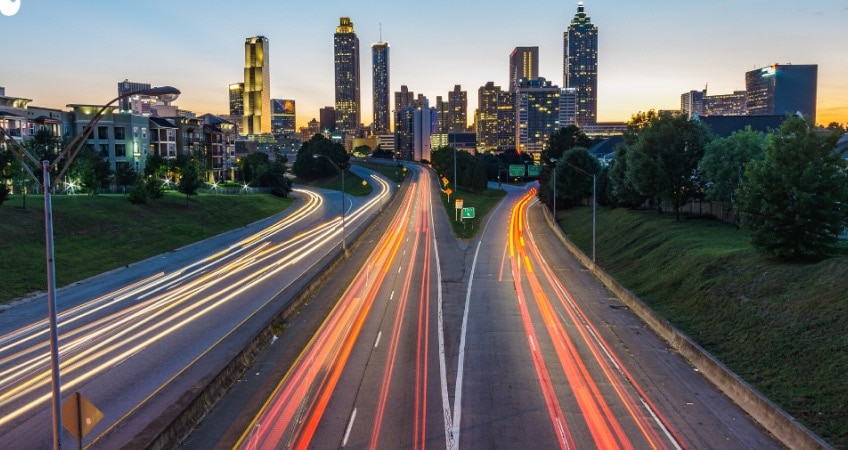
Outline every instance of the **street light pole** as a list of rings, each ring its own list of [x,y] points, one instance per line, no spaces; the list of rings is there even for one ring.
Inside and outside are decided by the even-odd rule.
[[[322,157],[328,160],[337,171],[341,174],[342,178],[342,192],[341,215],[342,233],[341,240],[341,244],[343,252],[346,252],[345,225],[345,176],[344,171],[340,169],[338,165],[331,159],[327,155],[321,154],[313,154],[313,158],[316,159]]]
[[[557,223],[556,216],[556,198],[557,200],[556,191],[556,164],[557,160],[555,158],[551,158],[551,162],[555,163],[554,164],[553,171],[553,199],[552,203],[553,209],[553,216],[555,224]]]
[[[596,257],[596,209],[597,205],[596,198],[596,174],[590,174],[581,168],[569,162],[564,160],[565,163],[573,168],[579,172],[587,176],[591,176],[593,181],[593,192],[592,196],[593,200],[592,221],[592,261],[594,264]]]
[[[168,96],[174,98],[181,93],[174,87],[166,86],[122,94],[101,107],[80,132],[58,155],[52,164],[47,160],[39,161],[25,148],[14,139],[4,128],[0,126],[0,142],[6,142],[12,153],[33,180],[40,182],[28,164],[41,165],[42,175],[41,183],[44,197],[45,236],[48,313],[51,367],[53,448],[57,450],[62,447],[62,437],[60,364],[58,338],[57,308],[55,274],[55,260],[52,212],[52,191],[69,168],[95,126],[103,116],[104,112],[114,103],[123,98],[133,95]],[[50,174],[64,159],[64,164],[56,178],[55,183],[51,183]]]

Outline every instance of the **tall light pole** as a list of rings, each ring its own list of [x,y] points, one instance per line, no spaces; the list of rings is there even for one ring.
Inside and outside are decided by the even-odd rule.
[[[346,252],[345,233],[345,181],[344,171],[340,169],[338,165],[331,159],[327,155],[321,154],[313,154],[313,158],[316,159],[323,157],[324,158],[331,163],[334,168],[341,174],[342,178],[342,194],[341,213],[342,233],[341,240],[341,244],[343,252]]]
[[[180,94],[179,90],[170,86],[164,86],[122,94],[101,107],[80,132],[57,156],[52,164],[47,160],[39,162],[31,153],[14,139],[4,128],[0,127],[0,142],[4,142],[32,179],[42,184],[44,201],[48,313],[52,380],[53,448],[58,449],[62,447],[61,393],[56,296],[54,248],[51,194],[71,165],[73,161],[85,144],[93,129],[110,106],[119,100],[133,95],[166,96],[173,99]],[[40,181],[28,164],[41,167],[42,178]],[[50,172],[58,167],[62,163],[54,183],[51,183]]]
[[[557,200],[556,191],[556,165],[557,159],[551,157],[550,162],[554,163],[553,172],[553,199],[552,203],[553,209],[553,216],[555,224],[557,223],[556,216],[556,198]]]
[[[592,215],[593,213],[592,226],[592,259],[593,263],[595,262],[596,250],[596,208],[597,204],[596,199],[596,174],[590,174],[583,169],[565,160],[562,161],[584,175],[591,177],[593,181],[593,208]]]

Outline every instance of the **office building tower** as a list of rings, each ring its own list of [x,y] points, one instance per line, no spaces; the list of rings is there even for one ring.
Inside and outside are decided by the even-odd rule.
[[[747,110],[748,115],[780,115],[800,113],[807,119],[815,123],[817,86],[817,65],[791,65],[775,64],[768,67],[746,72]]]
[[[691,119],[696,115],[701,116],[705,114],[704,101],[706,94],[706,89],[702,90],[703,91],[692,90],[685,93],[681,94],[681,112]]]
[[[347,17],[341,17],[339,25],[336,29],[334,36],[335,98],[336,129],[344,133],[355,134],[360,126],[360,74],[359,41],[354,31],[353,22]]]
[[[576,125],[577,111],[577,96],[575,88],[562,88],[561,90],[559,106],[559,111],[558,128],[562,128],[571,125]]]
[[[436,112],[436,121],[435,125],[436,133],[442,135],[447,135],[450,127],[450,112],[449,103],[444,101],[442,96],[437,96],[435,108]]]
[[[256,36],[245,39],[245,59],[243,104],[244,112],[241,133],[247,135],[256,135],[266,133],[271,133],[271,113],[269,57],[269,40],[263,36]]]
[[[538,68],[539,60],[539,47],[536,46],[532,47],[517,47],[510,53],[509,62],[509,89],[514,92],[516,89],[520,80],[525,79],[535,79],[539,78]]]
[[[231,83],[229,86],[229,114],[232,118],[241,120],[244,114],[244,83]]]
[[[741,91],[735,91],[731,94],[715,95],[709,95],[704,97],[704,116],[738,116],[747,115],[747,92],[743,90]]]
[[[453,132],[457,133],[466,131],[467,127],[467,92],[461,90],[461,85],[455,85],[454,90],[448,93],[448,132]]]
[[[563,87],[576,89],[577,111],[577,122],[579,126],[596,124],[597,120],[597,81],[598,59],[598,31],[584,11],[584,5],[581,1],[568,29],[564,34]]]
[[[496,150],[498,147],[498,104],[501,88],[490,81],[485,85],[478,89],[478,104],[475,121],[477,148],[478,152],[483,152],[489,150]]]
[[[272,129],[271,133],[276,137],[286,136],[290,136],[294,134],[296,130],[296,109],[295,100],[289,99],[272,99]]]
[[[559,109],[561,89],[542,78],[533,80],[525,80],[520,83],[516,92],[516,118],[515,135],[517,150],[521,153],[526,152],[532,154],[537,161],[542,151],[547,147],[549,136],[559,129]]]
[[[150,105],[156,100],[148,96],[132,96],[120,99],[118,103],[120,111],[132,111],[138,114],[150,114]],[[127,78],[123,82],[118,82],[118,97],[128,93],[151,89],[151,84],[146,83],[130,82]],[[136,103],[137,108],[134,108],[134,103]]]
[[[395,92],[395,110],[398,111],[402,109],[407,106],[414,104],[414,98],[415,100],[414,92],[409,91],[407,85],[402,85],[400,91]]]
[[[498,127],[498,150],[516,149],[515,132],[516,128],[516,107],[515,103],[516,93],[508,91],[501,91],[498,100],[498,117],[497,121]]]
[[[391,108],[390,103],[389,43],[385,42],[379,42],[372,45],[372,75],[373,91],[372,95],[373,103],[373,132],[378,135],[390,131],[390,112]]]
[[[320,108],[319,113],[319,122],[321,131],[332,132],[336,130],[336,115],[335,108],[328,106],[329,107]]]

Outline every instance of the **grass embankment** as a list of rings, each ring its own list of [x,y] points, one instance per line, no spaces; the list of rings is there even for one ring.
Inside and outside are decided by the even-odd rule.
[[[369,183],[363,184],[364,180],[352,172],[346,171],[344,178],[344,190],[346,194],[360,197],[369,195],[374,187]],[[342,176],[338,174],[332,176],[309,181],[305,181],[299,178],[295,179],[295,183],[305,186],[316,188],[331,190],[342,191]]]
[[[146,205],[132,205],[125,195],[72,196],[58,195],[52,197],[57,285],[62,286],[124,265],[151,257],[270,216],[289,207],[294,200],[259,194],[239,195],[202,194],[194,197],[187,203],[185,196],[174,192],[168,192],[164,197]],[[26,199],[26,210],[23,209],[23,197],[15,195],[0,207],[0,304],[32,292],[46,290],[43,196],[29,195]]]
[[[848,279],[848,251],[820,262],[789,263],[766,259],[754,252],[743,233],[730,225],[710,220],[683,220],[677,223],[672,216],[649,211],[602,210],[598,213],[597,234],[597,261],[606,270],[731,369],[831,444],[840,448],[848,448],[848,297],[845,284]],[[590,255],[592,234],[591,208],[577,208],[560,215],[560,224],[574,242]]]
[[[455,236],[461,239],[470,239],[478,232],[481,227],[485,217],[506,194],[504,190],[488,189],[479,195],[460,187],[459,192],[453,192],[448,203],[448,196],[443,192],[439,193],[448,219],[452,226]],[[475,208],[475,218],[471,219],[457,220],[457,211],[455,208],[455,200],[458,198],[462,199],[464,208],[472,207]]]
[[[392,165],[388,165],[363,162],[355,162],[356,165],[361,166],[373,171],[380,173],[396,183],[401,183],[405,178],[406,172],[402,167],[398,167],[396,164]]]

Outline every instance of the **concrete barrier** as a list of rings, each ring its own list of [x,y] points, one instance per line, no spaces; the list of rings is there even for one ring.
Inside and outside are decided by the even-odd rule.
[[[793,449],[832,449],[832,447],[786,412],[730,370],[687,336],[655,312],[645,303],[599,267],[569,239],[565,235],[563,231],[554,221],[549,210],[542,204],[543,214],[548,225],[564,245],[595,277],[652,330],[688,361],[712,383],[787,447]]]

